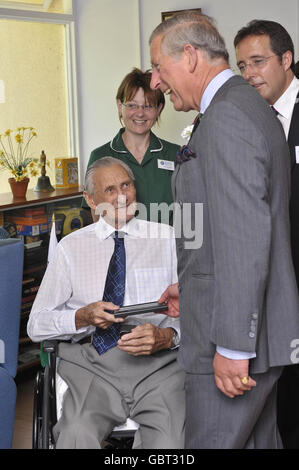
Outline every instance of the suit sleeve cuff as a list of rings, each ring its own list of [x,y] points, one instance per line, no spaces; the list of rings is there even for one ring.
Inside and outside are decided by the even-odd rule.
[[[256,357],[256,353],[243,352],[243,351],[230,350],[219,346],[218,347],[217,345],[216,350],[220,355],[225,357],[229,359],[241,360],[248,359],[246,360],[252,359]]]

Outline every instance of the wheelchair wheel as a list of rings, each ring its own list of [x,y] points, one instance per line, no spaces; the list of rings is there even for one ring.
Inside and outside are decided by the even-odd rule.
[[[49,412],[49,395],[45,396],[44,388],[48,377],[45,377],[47,369],[38,371],[35,381],[34,390],[33,415],[32,440],[32,449],[48,449],[55,448],[54,440],[52,436],[51,423]]]
[[[37,449],[41,448],[42,424],[42,413],[43,391],[43,371],[39,370],[36,376],[34,387],[33,417],[32,438],[32,448]]]

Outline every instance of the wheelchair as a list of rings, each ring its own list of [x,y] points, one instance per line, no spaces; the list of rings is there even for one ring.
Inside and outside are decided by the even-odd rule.
[[[53,433],[53,429],[57,421],[56,369],[56,361],[58,345],[58,341],[54,340],[45,340],[42,345],[43,350],[48,356],[48,364],[46,364],[44,369],[38,371],[35,379],[34,390],[33,413],[32,444],[32,449],[55,449],[55,442]],[[131,420],[127,420],[127,423],[114,429],[101,445],[103,449],[131,449],[134,439],[134,435],[138,425]]]

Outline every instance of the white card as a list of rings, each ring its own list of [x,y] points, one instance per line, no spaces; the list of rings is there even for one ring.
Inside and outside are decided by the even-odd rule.
[[[296,146],[295,148],[296,162],[298,165],[299,163],[299,146]]]
[[[174,171],[174,162],[172,161],[158,159],[158,168],[167,170]]]

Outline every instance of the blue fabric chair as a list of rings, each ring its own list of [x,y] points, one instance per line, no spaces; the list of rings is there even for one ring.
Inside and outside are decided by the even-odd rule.
[[[24,248],[23,241],[16,239],[8,239],[4,240],[0,240],[0,449],[4,449],[11,448],[14,428],[14,419],[16,399],[16,385],[14,379],[17,369],[18,348],[22,287]]]

